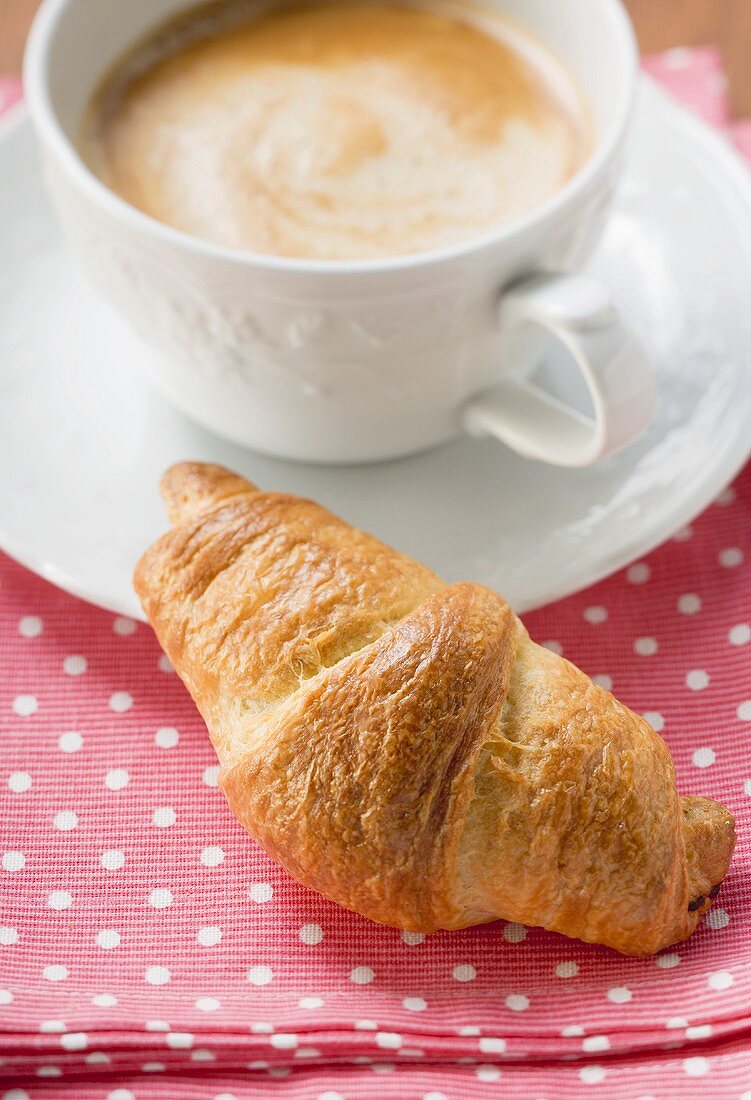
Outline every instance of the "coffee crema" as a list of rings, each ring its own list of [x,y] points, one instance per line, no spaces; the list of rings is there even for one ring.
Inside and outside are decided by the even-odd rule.
[[[83,150],[92,169],[123,199],[162,222],[207,241],[252,252],[321,260],[355,260],[422,252],[455,243],[518,218],[547,200],[575,174],[591,150],[592,119],[581,91],[548,49],[489,7],[460,2],[413,5],[366,0],[277,6],[232,3],[189,12],[151,36],[116,67],[95,96],[87,119]]]

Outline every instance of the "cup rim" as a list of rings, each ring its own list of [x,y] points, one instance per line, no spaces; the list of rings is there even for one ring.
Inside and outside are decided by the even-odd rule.
[[[57,29],[66,9],[80,0],[43,0],[30,31],[24,58],[23,76],[26,102],[37,132],[52,148],[72,181],[86,196],[124,227],[134,229],[191,254],[238,267],[252,267],[270,272],[342,277],[394,271],[411,272],[445,262],[467,259],[497,247],[525,233],[546,227],[571,205],[603,171],[618,152],[627,135],[636,95],[639,55],[634,29],[620,0],[600,0],[615,31],[626,62],[628,76],[620,92],[617,107],[595,149],[576,174],[552,196],[519,219],[441,248],[391,257],[357,260],[322,260],[280,256],[233,248],[208,241],[161,222],[125,201],[97,177],[87,165],[59,122],[49,87],[49,57]]]

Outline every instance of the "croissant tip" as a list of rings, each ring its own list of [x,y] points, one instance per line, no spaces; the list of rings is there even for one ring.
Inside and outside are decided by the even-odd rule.
[[[176,525],[193,515],[200,513],[213,504],[232,496],[255,491],[256,487],[246,479],[217,464],[185,461],[173,465],[166,470],[160,481],[160,490],[171,524]]]

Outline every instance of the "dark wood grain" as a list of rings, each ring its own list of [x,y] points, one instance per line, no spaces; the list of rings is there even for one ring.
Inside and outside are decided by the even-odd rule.
[[[741,117],[751,116],[751,0],[625,0],[637,28],[641,47],[647,52],[681,45],[716,44],[722,51],[730,80],[730,92],[734,115]],[[26,34],[39,0],[0,0],[0,72],[19,72]]]

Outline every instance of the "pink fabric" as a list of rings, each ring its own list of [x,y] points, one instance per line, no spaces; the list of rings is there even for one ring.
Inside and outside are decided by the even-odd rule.
[[[46,1097],[201,1100],[277,1096],[290,1100],[473,1100],[496,1095],[526,1100],[693,1098],[751,1100],[751,573],[751,467],[694,525],[644,560],[584,593],[527,617],[532,635],[559,649],[650,719],[672,745],[682,792],[713,794],[737,814],[739,843],[731,872],[710,918],[690,941],[654,959],[635,960],[508,923],[422,939],[375,926],[299,888],[243,834],[217,792],[215,760],[200,718],[147,628],[86,606],[0,556],[0,1093],[7,1100]],[[715,123],[726,117],[716,56],[703,51],[648,60],[647,67]]]

